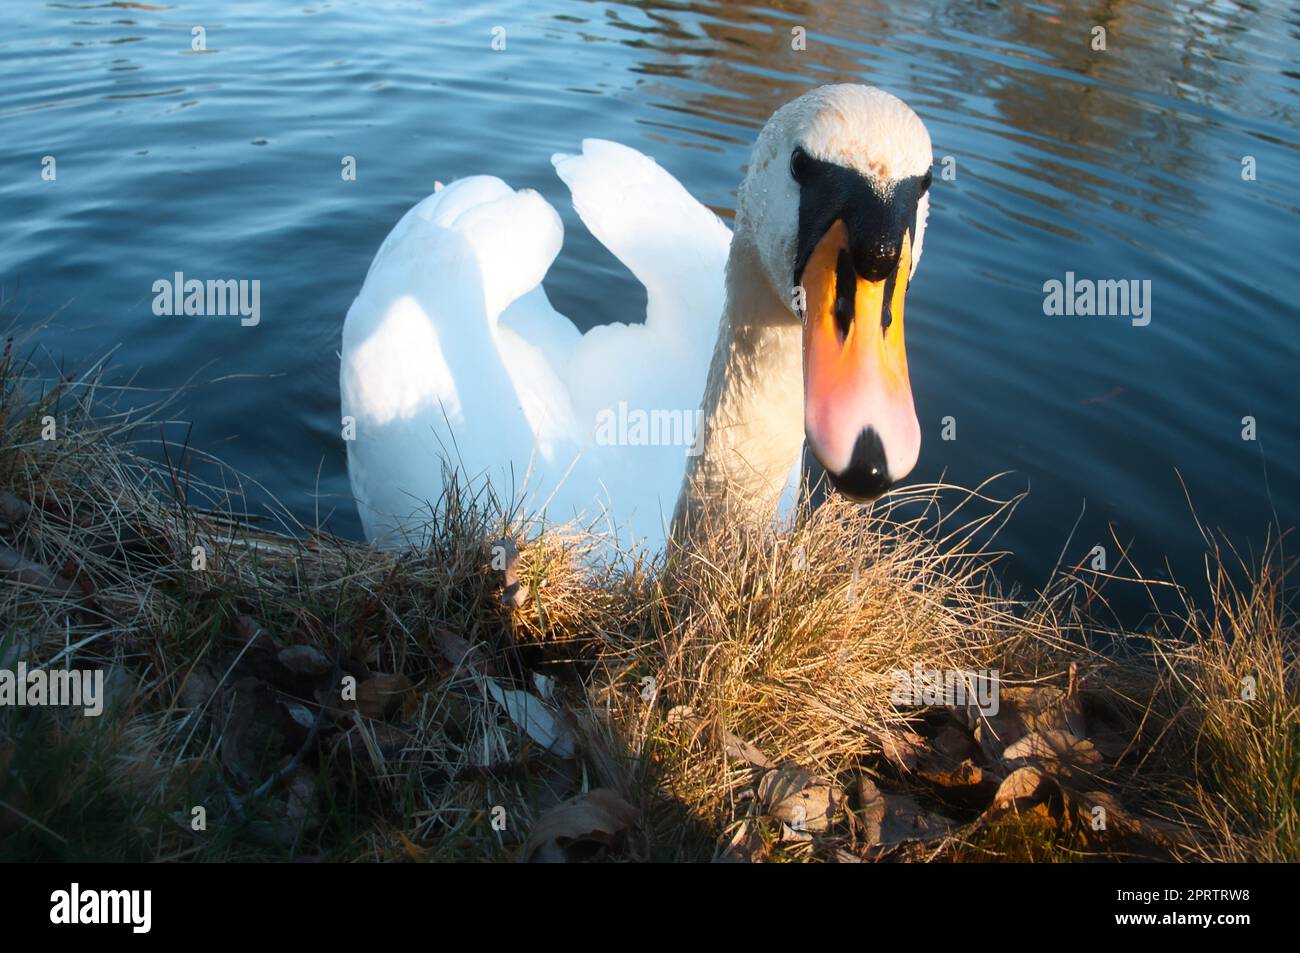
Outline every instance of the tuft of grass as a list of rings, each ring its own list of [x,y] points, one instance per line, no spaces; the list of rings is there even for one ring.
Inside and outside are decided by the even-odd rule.
[[[250,516],[243,477],[166,436],[150,416],[117,412],[99,372],[46,384],[7,348],[0,369],[0,664],[99,669],[112,690],[104,716],[89,719],[72,710],[0,708],[0,854],[4,859],[259,860],[506,860],[522,856],[528,836],[573,794],[604,787],[637,810],[637,823],[587,846],[586,856],[636,860],[704,860],[741,855],[773,862],[860,859],[1035,860],[1118,859],[1155,850],[1174,859],[1298,860],[1297,630],[1279,546],[1258,566],[1232,566],[1210,546],[1212,597],[1207,608],[1184,603],[1140,635],[1103,620],[1105,585],[1153,585],[1065,571],[1042,593],[1022,599],[1001,590],[991,541],[1016,502],[950,487],[908,487],[867,508],[834,501],[772,529],[721,515],[695,530],[690,548],[610,554],[605,540],[579,526],[549,526],[450,471],[416,548],[384,552],[300,523],[278,508]],[[1061,689],[1074,680],[1105,767],[1071,783],[1070,800],[1085,809],[1094,789],[1124,806],[1125,841],[1098,834],[1066,809],[987,813],[988,790],[960,790],[898,762],[900,737],[971,736],[944,707],[902,708],[890,701],[895,671],[999,669],[1004,684]],[[844,809],[813,835],[788,827],[760,793],[765,772],[795,770],[845,796]],[[947,834],[872,846],[862,785],[879,783],[881,792],[943,815]],[[502,692],[527,693],[574,743],[572,757],[548,748],[501,702]],[[506,607],[491,548],[503,536],[519,544],[523,606]],[[1002,768],[977,751],[974,757],[996,789]],[[367,698],[345,698],[349,678]],[[306,651],[314,668],[288,663]]]
[[[1297,862],[1300,858],[1300,659],[1296,617],[1287,600],[1286,581],[1289,569],[1270,547],[1257,567],[1228,556],[1212,542],[1206,568],[1212,596],[1207,610],[1186,604],[1181,636],[1188,648],[1166,654],[1165,704],[1177,721],[1177,754],[1186,759],[1192,803],[1190,808],[1213,841],[1207,856],[1238,861]],[[1244,575],[1253,581],[1243,588],[1234,579]]]
[[[749,765],[727,756],[724,746],[697,743],[701,720],[715,733],[725,730],[760,748],[773,762],[789,762],[826,777],[848,777],[909,717],[889,702],[893,671],[914,667],[961,670],[982,667],[1013,628],[1012,604],[990,593],[989,569],[956,547],[943,556],[933,524],[933,488],[895,495],[888,504],[865,511],[837,500],[798,518],[788,532],[776,533],[721,515],[695,534],[691,550],[675,552],[655,579],[657,610],[619,644],[605,648],[606,672],[596,693],[600,713],[624,730],[624,747],[649,766],[655,784],[709,830],[723,829],[736,818],[740,794],[751,785]],[[675,710],[692,712],[689,730],[673,724],[668,716]],[[655,704],[646,704],[644,685],[653,685]],[[911,508],[921,513],[901,520],[896,515]]]

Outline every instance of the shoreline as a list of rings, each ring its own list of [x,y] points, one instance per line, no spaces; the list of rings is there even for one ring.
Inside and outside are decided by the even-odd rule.
[[[748,531],[724,519],[698,537],[693,551],[590,565],[591,538],[576,529],[522,523],[490,495],[449,483],[426,550],[388,554],[302,526],[300,539],[242,521],[234,481],[198,483],[190,470],[143,460],[123,440],[135,426],[94,408],[95,379],[40,388],[12,369],[8,351],[0,365],[0,620],[0,667],[54,665],[103,673],[103,715],[0,706],[0,855],[8,859],[805,860],[1300,860],[1300,640],[1285,566],[1275,545],[1253,571],[1211,552],[1210,603],[1159,614],[1149,632],[1114,631],[1104,620],[1106,578],[1059,574],[1039,597],[1012,600],[1001,590],[990,553],[971,542],[1003,512],[956,488],[914,488],[901,498],[943,515],[931,525],[899,516],[901,502],[861,510],[839,503],[799,516],[782,534]],[[899,704],[897,672],[997,672],[998,711],[960,704]],[[505,573],[493,568],[492,547],[507,538],[519,552]],[[61,407],[64,433],[42,441],[41,419]]]

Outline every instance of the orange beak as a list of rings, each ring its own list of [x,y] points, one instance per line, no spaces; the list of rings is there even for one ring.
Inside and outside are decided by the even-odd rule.
[[[805,293],[804,342],[805,430],[809,447],[837,489],[855,499],[872,500],[910,472],[919,456],[920,432],[909,381],[904,342],[904,302],[911,269],[911,233],[904,231],[896,270],[880,281],[864,280],[855,271],[844,220],[836,219],[815,247],[803,271],[802,284]]]

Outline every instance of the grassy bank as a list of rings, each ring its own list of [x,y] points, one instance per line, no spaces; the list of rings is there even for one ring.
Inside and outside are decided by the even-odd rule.
[[[107,705],[99,718],[65,708],[0,708],[0,859],[703,860],[1300,859],[1300,725],[1296,619],[1287,610],[1286,568],[1277,546],[1253,566],[1206,552],[1212,600],[1152,616],[1140,633],[1119,632],[1104,613],[1107,587],[1152,584],[1063,571],[1045,593],[1026,600],[1002,593],[987,540],[1008,506],[955,488],[911,488],[867,509],[831,503],[777,533],[752,531],[720,518],[690,551],[600,563],[584,531],[525,522],[486,493],[449,487],[424,550],[389,554],[281,519],[248,519],[236,476],[157,439],[160,431],[102,406],[94,377],[46,386],[19,373],[8,350],[0,367],[0,669],[37,665],[103,670]],[[999,671],[1000,711],[987,717],[969,706],[896,704],[897,671]]]

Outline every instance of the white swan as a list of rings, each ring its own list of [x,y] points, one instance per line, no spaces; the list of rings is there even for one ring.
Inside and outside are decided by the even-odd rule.
[[[552,157],[584,224],[647,288],[646,322],[597,326],[584,334],[552,308],[540,283],[563,243],[560,218],[540,195],[483,175],[456,181],[411,208],[382,244],[344,324],[340,381],[350,479],[367,537],[380,545],[417,542],[449,463],[555,523],[578,519],[615,529],[620,542],[662,543],[673,511],[684,524],[725,495],[770,519],[805,443],[837,489],[857,498],[872,498],[912,470],[920,444],[903,346],[903,298],[921,253],[932,158],[928,132],[912,110],[887,92],[841,84],[814,90],[776,111],[758,137],[738,200],[735,236],[661,167],[634,150],[608,141],[585,140],[582,155]]]

